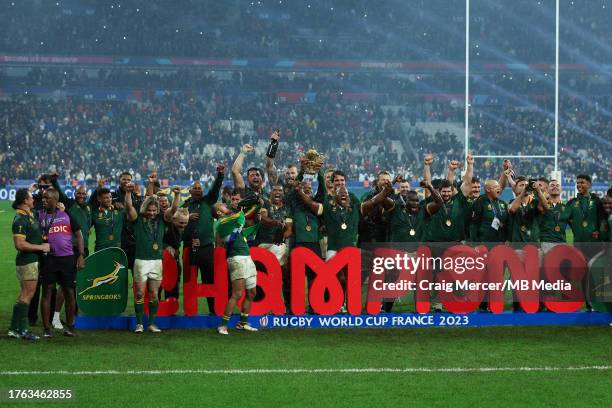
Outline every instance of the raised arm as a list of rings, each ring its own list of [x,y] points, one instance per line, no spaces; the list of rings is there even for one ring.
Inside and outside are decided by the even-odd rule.
[[[512,169],[512,165],[510,161],[506,159],[503,164],[504,168],[499,180],[500,189],[503,191],[508,184],[512,188],[514,188],[515,182],[513,178],[514,173]]]
[[[454,195],[457,191],[455,187],[455,179],[456,171],[459,166],[459,161],[455,160],[451,160],[449,163],[448,168],[447,175],[447,179],[451,184],[453,193]]]
[[[128,186],[128,190],[125,195],[125,206],[127,214],[127,217],[129,221],[133,222],[137,219],[138,215],[138,214],[132,203],[132,196],[131,192],[132,192],[134,188],[134,184],[135,183],[131,182]]]
[[[244,192],[245,186],[244,180],[241,173],[244,162],[246,155],[254,151],[254,148],[249,144],[245,144],[241,149],[231,168],[231,173],[235,188]]]
[[[148,180],[149,182],[146,189],[145,196],[145,197],[152,196],[155,194],[154,188],[155,186],[155,182],[157,178],[157,172],[154,171],[149,175]]]
[[[107,180],[105,177],[101,177],[98,181],[96,190],[93,191],[88,201],[88,202],[91,207],[91,208],[95,209],[99,207],[99,203],[97,198],[97,194],[98,190],[104,188],[105,185]]]
[[[271,185],[277,184],[278,179],[277,169],[274,164],[274,159],[278,149],[279,143],[280,133],[281,132],[277,130],[272,133],[269,145],[266,151],[266,172],[268,176],[268,179]]]
[[[390,211],[395,204],[393,200],[388,196],[393,193],[393,188],[389,181],[383,184],[381,191],[377,193],[374,197],[365,201],[361,204],[361,215],[369,215],[374,209],[378,204],[382,204],[385,211]]]
[[[508,213],[513,216],[520,208],[522,201],[526,194],[527,188],[525,188],[512,202],[508,209]]]
[[[427,154],[424,159],[423,179],[429,183],[431,183],[432,179],[431,174],[431,165],[433,161],[433,155],[431,154]],[[425,198],[429,197],[430,193],[426,188],[425,193]]]
[[[437,190],[433,188],[431,182],[424,180],[420,181],[420,186],[430,193],[431,197],[432,197],[433,201],[428,203],[425,209],[429,215],[435,214],[440,208],[444,207],[444,202],[441,196]]]
[[[535,182],[534,189],[537,195],[538,199],[538,211],[542,214],[544,214],[548,209],[548,200],[545,195],[543,190],[539,183],[540,182]]]
[[[55,188],[59,195],[59,202],[63,203],[67,210],[74,202],[74,200],[71,201],[66,195],[59,185],[58,180],[59,175],[56,173],[54,173],[50,175],[50,179],[52,187]]]
[[[470,196],[472,184],[472,180],[474,173],[474,159],[472,155],[468,154],[466,158],[466,170],[462,180],[461,190],[465,198]]]
[[[169,223],[172,222],[172,219],[174,215],[179,207],[180,201],[180,194],[181,190],[179,186],[174,186],[172,189],[173,196],[173,200],[170,208],[167,209],[164,214],[164,220]]]
[[[325,191],[326,193],[325,184],[325,180],[323,172],[320,168],[317,174],[317,190],[314,196],[314,201],[322,203],[324,199]],[[304,174],[301,171],[300,174]],[[299,180],[299,176],[298,174],[298,178]]]
[[[216,168],[217,174],[213,183],[208,193],[206,194],[205,199],[209,204],[215,204],[218,200],[223,181],[224,177],[225,166],[222,164],[218,164]]]

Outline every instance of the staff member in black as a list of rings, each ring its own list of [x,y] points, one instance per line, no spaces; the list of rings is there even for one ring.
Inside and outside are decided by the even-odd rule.
[[[212,210],[213,206],[218,200],[224,176],[225,166],[220,164],[217,167],[217,175],[211,188],[208,193],[204,196],[202,184],[198,181],[194,182],[190,190],[191,197],[181,207],[189,209],[189,222],[183,234],[184,251],[190,251],[190,265],[197,265],[200,271],[202,283],[213,283],[214,270],[213,259],[213,223]],[[208,297],[207,302],[210,313],[214,315],[214,297]],[[187,274],[187,270],[184,264],[184,268]]]

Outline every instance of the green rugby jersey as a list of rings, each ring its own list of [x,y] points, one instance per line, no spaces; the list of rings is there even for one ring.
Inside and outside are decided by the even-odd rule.
[[[532,196],[531,196],[527,203],[521,204],[518,210],[514,214],[510,215],[509,241],[513,243],[518,242],[533,243],[540,242],[540,213],[538,209],[538,199]],[[510,206],[514,201],[514,200],[510,201]]]
[[[454,242],[463,240],[465,236],[465,228],[464,224],[466,217],[470,210],[468,199],[464,195],[460,189],[449,201],[445,203],[444,208],[440,208],[434,215],[426,215],[429,221],[423,237],[424,242]]]
[[[126,212],[124,208],[120,209],[109,209],[97,208],[99,209],[92,214],[92,223],[96,234],[95,251],[111,247],[121,247],[121,240],[125,217]]]
[[[566,242],[566,233],[565,228],[566,222],[562,218],[566,206],[561,202],[557,203],[552,203],[548,205],[548,210],[539,217],[540,221],[540,241],[544,242],[561,243]]]
[[[162,254],[164,246],[163,241],[165,228],[165,224],[163,219],[163,215],[159,214],[155,217],[151,219],[146,218],[140,213],[134,224],[134,232],[136,239],[135,259],[146,260],[160,260],[163,258]]]
[[[319,239],[319,220],[317,216],[313,214],[300,203],[297,203],[292,209],[289,216],[293,223],[293,230],[296,243],[318,243]]]
[[[260,225],[256,240],[259,243],[275,243],[279,241],[280,236],[282,236],[282,227],[267,225],[261,222]],[[289,217],[289,210],[286,205],[276,206],[270,203],[266,203],[263,208],[266,209],[269,218],[279,221],[286,221]]]
[[[32,244],[39,245],[43,243],[43,234],[42,229],[38,221],[32,212],[28,212],[17,208],[12,225],[12,230],[13,236],[19,236],[25,238],[26,242]],[[17,251],[16,258],[16,265],[20,266],[30,264],[38,261],[39,252],[29,252]]]
[[[66,212],[74,219],[76,220],[81,228],[81,232],[83,237],[84,244],[84,248],[88,248],[89,240],[89,235],[92,224],[92,214],[91,207],[87,204],[80,206],[75,202],[68,207]],[[73,241],[76,246],[77,239],[73,232]]]
[[[355,246],[357,243],[358,233],[358,229],[360,218],[360,209],[361,203],[354,194],[349,193],[350,201],[348,209],[336,204],[334,197],[327,196],[323,205],[323,222],[326,228],[328,239],[328,250],[332,250],[336,251],[349,246]]]
[[[389,242],[420,242],[421,240],[424,229],[424,219],[425,217],[424,208],[422,207],[415,212],[411,212],[400,200],[396,200],[395,205],[392,210],[388,213],[389,217]]]
[[[595,194],[589,194],[585,195],[579,194],[567,203],[561,218],[570,223],[574,237],[574,242],[597,242],[600,238],[594,238],[592,233],[600,232],[606,219],[601,201]]]

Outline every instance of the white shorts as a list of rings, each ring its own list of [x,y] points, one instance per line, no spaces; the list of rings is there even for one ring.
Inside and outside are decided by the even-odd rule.
[[[327,261],[333,258],[337,253],[337,251],[335,250],[327,250],[326,253],[325,260]]]
[[[245,279],[245,285],[246,289],[251,289],[256,287],[257,270],[255,265],[250,256],[235,256],[227,258],[227,263],[231,281],[234,281],[240,279]]]
[[[134,269],[133,267],[134,274],[133,278],[134,282],[142,283],[148,280],[161,281],[162,279],[162,260],[146,260],[136,259],[134,263]]]
[[[279,262],[282,267],[287,263],[289,256],[288,246],[285,243],[279,244],[261,243],[263,244],[259,244],[259,247],[266,249],[273,253]]]
[[[327,254],[327,248],[328,238],[327,236],[323,236],[319,241],[319,244],[321,249],[321,253],[323,258],[327,259],[326,252]]]

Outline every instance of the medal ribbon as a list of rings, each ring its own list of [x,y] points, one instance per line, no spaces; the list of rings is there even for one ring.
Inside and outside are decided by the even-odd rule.
[[[586,208],[583,204],[579,197],[578,199],[580,203],[580,204],[579,208],[581,213],[583,222],[586,221],[587,217],[587,212],[589,207],[591,203],[591,199],[590,196],[586,202]]]
[[[159,219],[155,217],[155,221],[151,220],[146,220],[145,223],[145,229],[148,235],[152,242],[152,244],[157,244],[157,240],[159,229]],[[152,224],[154,224],[153,228]]]

